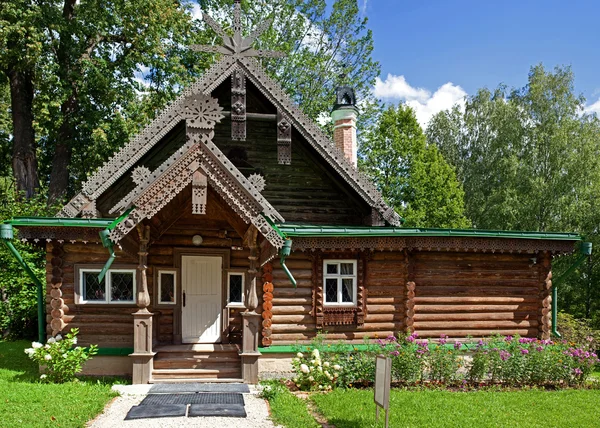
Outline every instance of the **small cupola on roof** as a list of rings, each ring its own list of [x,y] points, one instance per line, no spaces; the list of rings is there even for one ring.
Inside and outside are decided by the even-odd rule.
[[[336,91],[336,102],[331,113],[331,116],[334,123],[334,142],[336,146],[342,150],[346,158],[351,161],[355,167],[357,164],[357,149],[356,126],[358,111],[356,104],[355,94],[353,88],[346,86],[339,86]]]

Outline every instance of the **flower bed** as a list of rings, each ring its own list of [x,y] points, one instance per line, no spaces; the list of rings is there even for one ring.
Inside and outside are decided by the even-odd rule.
[[[295,374],[293,381],[300,390],[330,390],[337,387],[371,384],[374,379],[375,355],[382,354],[392,358],[392,381],[404,385],[414,385],[425,382],[443,385],[479,385],[499,384],[518,387],[532,385],[561,387],[582,385],[589,378],[599,360],[597,355],[591,349],[592,343],[580,346],[564,341],[557,342],[514,336],[497,336],[466,345],[458,341],[450,342],[448,336],[442,335],[437,341],[419,340],[417,333],[400,338],[393,336],[370,343],[365,351],[342,351],[342,346],[325,346],[321,340],[316,340],[310,347],[298,347],[298,352],[293,361]]]

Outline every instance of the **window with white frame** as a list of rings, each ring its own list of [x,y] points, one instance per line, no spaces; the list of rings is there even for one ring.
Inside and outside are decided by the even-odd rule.
[[[324,260],[324,269],[323,273],[324,287],[324,305],[329,306],[351,306],[356,305],[357,293],[357,264],[356,260]]]
[[[176,272],[172,270],[159,270],[157,275],[158,285],[158,304],[176,304]]]
[[[85,268],[79,270],[79,303],[116,304],[122,304],[135,303],[136,285],[136,269],[109,269],[102,281],[97,280],[101,269]]]
[[[240,306],[240,307],[244,305],[244,290],[245,274],[242,272],[228,272],[228,278],[227,282],[228,286],[228,306]]]

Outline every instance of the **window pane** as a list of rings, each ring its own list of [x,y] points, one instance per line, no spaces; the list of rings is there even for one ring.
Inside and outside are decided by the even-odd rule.
[[[341,263],[341,274],[344,275],[353,275],[353,264],[351,263]]]
[[[175,286],[174,282],[175,276],[173,273],[167,272],[160,272],[160,287],[161,285],[160,294],[160,301],[163,303],[171,303],[175,301]]]
[[[348,278],[344,278],[343,280],[342,278],[342,302],[347,303],[352,303],[353,301],[353,279]]]
[[[83,272],[83,300],[90,301],[105,301],[105,277],[100,284],[98,281],[98,277],[99,273],[87,272]]]
[[[325,289],[325,302],[332,303],[337,303],[337,279],[333,278],[328,278],[327,280],[326,278]]]
[[[229,278],[229,289],[230,303],[242,303],[243,286],[242,285],[242,275],[237,274],[232,274]]]
[[[133,290],[133,273],[127,272],[111,272],[111,301],[134,301]]]
[[[337,274],[338,272],[337,267],[339,266],[336,264],[327,264],[326,267],[327,267],[326,272],[328,274]]]

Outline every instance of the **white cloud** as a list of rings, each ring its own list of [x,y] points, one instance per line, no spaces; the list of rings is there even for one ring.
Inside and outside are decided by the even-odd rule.
[[[588,114],[591,114],[596,113],[600,118],[600,97],[596,102],[591,104],[592,105],[588,105],[584,108],[584,112]]]
[[[440,111],[452,108],[456,104],[464,105],[464,99],[467,94],[462,87],[449,82],[441,86],[434,93],[424,88],[419,88],[411,86],[402,75],[398,76],[389,73],[385,81],[377,78],[374,90],[375,96],[387,101],[403,101],[415,110],[416,116],[420,124],[425,128],[431,117]]]
[[[364,15],[366,14],[367,4],[368,4],[368,0],[362,0],[361,10],[361,14]]]

